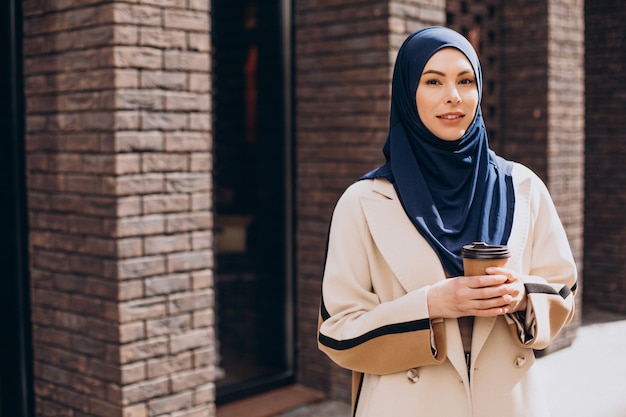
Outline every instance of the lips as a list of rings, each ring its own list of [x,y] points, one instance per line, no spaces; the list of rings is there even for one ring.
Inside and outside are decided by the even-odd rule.
[[[442,125],[447,126],[453,126],[455,127],[463,123],[465,113],[455,112],[453,113],[447,113],[436,116]]]
[[[449,120],[453,120],[460,119],[464,117],[464,114],[460,113],[448,113],[450,114],[445,114],[437,116],[435,117],[442,119]]]

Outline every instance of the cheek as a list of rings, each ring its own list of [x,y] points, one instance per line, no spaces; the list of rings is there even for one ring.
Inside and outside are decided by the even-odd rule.
[[[419,90],[416,93],[416,106],[418,115],[423,122],[428,115],[429,109],[431,107],[434,100],[432,98],[432,94],[426,94],[422,92],[421,95]]]
[[[471,115],[471,119],[473,120],[476,114],[476,113],[478,106],[478,94],[476,93],[471,93],[473,94],[469,94],[465,101],[468,106],[469,107],[473,109]]]

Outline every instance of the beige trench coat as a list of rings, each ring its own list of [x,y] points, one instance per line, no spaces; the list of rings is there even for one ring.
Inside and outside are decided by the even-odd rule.
[[[509,315],[493,318],[476,318],[473,331],[470,371],[468,375],[457,319],[430,320],[426,300],[428,286],[446,278],[438,257],[408,219],[391,184],[382,179],[360,181],[348,188],[337,204],[332,218],[323,283],[318,337],[320,349],[339,365],[353,371],[353,415],[361,417],[544,417],[549,415],[540,380],[537,375],[533,350],[546,348],[574,315],[574,295],[576,288],[576,268],[565,233],[546,187],[531,171],[516,163],[513,172],[516,201],[513,229],[508,244],[512,254],[507,266],[526,275],[525,281],[528,300],[527,316]]]

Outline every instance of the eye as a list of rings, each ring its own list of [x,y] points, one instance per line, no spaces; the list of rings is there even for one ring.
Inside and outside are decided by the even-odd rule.
[[[465,78],[460,81],[460,84],[467,85],[474,84],[475,82],[476,81],[472,78]]]
[[[440,85],[441,83],[436,79],[428,79],[423,82],[427,85]]]

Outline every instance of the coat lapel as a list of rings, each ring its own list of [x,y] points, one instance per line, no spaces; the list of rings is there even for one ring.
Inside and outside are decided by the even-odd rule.
[[[472,353],[472,363],[478,355],[485,343],[496,321],[497,317],[475,317],[473,330],[472,337],[471,349]]]
[[[373,189],[374,195],[370,197],[362,197],[361,202],[372,236],[381,253],[403,287],[408,292],[447,278],[440,261],[434,251],[409,220],[392,186],[388,181],[374,180]],[[456,319],[446,319],[446,336],[448,340],[448,358],[462,378],[467,388],[469,383],[458,323]],[[496,322],[497,317],[475,317],[472,341],[472,362],[476,360]],[[527,201],[528,189],[516,183],[516,199]],[[511,239],[519,239],[514,228]],[[510,242],[517,248],[516,242]]]
[[[403,287],[408,292],[434,283],[445,278],[444,272],[436,253],[422,237],[408,218],[393,189],[393,185],[385,181],[374,180],[374,195],[370,197],[362,197],[361,202],[372,236],[379,250]]]

